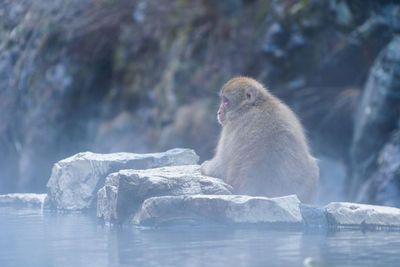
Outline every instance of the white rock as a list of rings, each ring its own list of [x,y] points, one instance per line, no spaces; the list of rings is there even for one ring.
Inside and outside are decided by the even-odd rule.
[[[178,165],[197,164],[199,159],[193,150],[187,149],[175,149],[162,153],[141,154],[125,153],[98,154],[90,152],[83,152],[55,163],[49,180],[47,186],[49,190],[49,203],[53,208],[65,210],[79,210],[91,208],[95,206],[98,189],[104,185],[105,177],[110,173],[118,171],[122,169],[142,169]]]
[[[143,170],[124,170],[108,175],[106,179],[105,186],[98,191],[98,195],[97,216],[107,221],[122,221],[128,216],[136,212],[144,200],[151,197],[168,195],[172,196],[181,195],[206,194],[231,194],[232,188],[220,179],[201,175],[199,165],[188,165],[184,166],[178,166],[166,167]]]
[[[191,196],[173,196],[155,197],[145,200],[139,213],[133,219],[133,223],[145,225],[156,225],[180,222],[192,222],[197,223],[205,221],[230,224],[245,223],[270,224],[281,225],[279,224],[301,225],[302,221],[302,217],[299,206],[301,201],[294,195],[276,198],[255,197],[240,195],[193,195]]]
[[[22,193],[12,193],[14,194],[10,194],[0,195],[0,206],[14,206],[23,207],[38,208],[42,208],[47,194]]]
[[[354,226],[377,226],[400,227],[400,209],[391,207],[370,205],[353,203],[341,202],[332,202],[325,207],[328,218],[328,222],[333,225]]]

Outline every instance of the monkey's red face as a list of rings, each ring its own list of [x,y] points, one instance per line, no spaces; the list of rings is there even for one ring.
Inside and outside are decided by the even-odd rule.
[[[222,126],[225,119],[226,110],[228,106],[228,101],[226,97],[222,95],[221,99],[221,103],[219,109],[217,113],[218,122],[219,122]]]

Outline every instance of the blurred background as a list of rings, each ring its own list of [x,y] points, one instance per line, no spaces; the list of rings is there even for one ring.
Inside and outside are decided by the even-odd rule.
[[[161,151],[176,147],[194,148],[203,161],[212,157],[220,129],[215,118],[219,103],[218,91],[226,81],[237,75],[251,76],[262,82],[296,112],[305,126],[313,153],[319,160],[321,172],[319,203],[347,200],[400,207],[400,36],[400,3],[395,0],[382,1],[372,0],[223,0],[135,0],[0,0],[0,193],[21,192],[45,192],[52,165],[57,161],[81,151],[105,153],[122,151],[140,153]]]

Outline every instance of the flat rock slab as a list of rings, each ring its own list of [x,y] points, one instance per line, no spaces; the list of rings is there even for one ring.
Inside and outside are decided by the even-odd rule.
[[[171,196],[201,194],[211,194],[215,195],[222,194],[226,195],[231,193],[232,188],[220,179],[207,176],[201,175],[199,165],[187,165],[183,166],[177,166],[158,168],[143,170],[122,170],[118,172],[110,174],[106,179],[105,186],[98,191],[97,216],[107,221],[122,221],[137,211],[145,199],[157,196]]]
[[[14,194],[10,194],[0,195],[0,206],[21,207],[37,208],[40,209],[43,207],[43,204],[47,195],[47,194],[22,193],[21,193],[12,193]]]
[[[294,195],[276,198],[255,197],[240,195],[193,195],[191,196],[173,196],[155,197],[148,199],[144,202],[140,211],[133,219],[133,224],[146,225],[165,225],[174,224],[178,222],[191,223],[214,222],[228,224],[258,224],[281,225],[296,225],[301,226],[302,222],[302,217],[300,209],[300,200]]]
[[[98,189],[104,185],[105,177],[110,173],[116,172],[122,169],[145,169],[166,166],[197,164],[199,158],[193,150],[187,149],[173,149],[162,153],[139,154],[125,153],[98,154],[90,152],[83,152],[55,163],[53,168],[52,173],[47,185],[49,192],[49,203],[50,207],[61,210],[81,210],[95,207]]]
[[[361,204],[342,202],[333,202],[324,207],[327,215],[328,223],[332,226],[353,226],[362,228],[363,227],[373,226],[394,227],[400,227],[400,209],[391,207],[384,206],[380,206]]]

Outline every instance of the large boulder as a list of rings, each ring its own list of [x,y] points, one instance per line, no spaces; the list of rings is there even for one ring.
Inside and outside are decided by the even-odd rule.
[[[325,207],[328,223],[336,227],[340,226],[349,227],[355,227],[359,228],[368,227],[400,227],[400,209],[395,208],[391,207],[371,205],[353,203],[343,202],[332,202]]]
[[[372,174],[368,180],[364,182],[357,197],[358,202],[400,207],[400,134],[400,129],[392,136],[389,142],[385,144],[379,155],[377,162],[377,170]]]
[[[376,169],[378,154],[380,150],[389,138],[392,131],[396,128],[400,113],[400,82],[398,78],[400,73],[400,37],[396,36],[378,56],[370,72],[363,94],[355,122],[353,141],[351,149],[351,154],[353,165],[353,174],[351,188],[351,196],[355,199],[361,187],[361,186]]]
[[[105,186],[98,191],[97,214],[98,217],[111,222],[120,222],[126,219],[130,215],[135,213],[140,207],[144,200],[151,197],[160,196],[194,195],[195,194],[211,194],[215,195],[222,194],[226,195],[231,193],[232,188],[221,180],[216,178],[201,175],[199,165],[188,165],[186,166],[177,166],[158,168],[143,170],[122,170],[118,172],[110,174],[106,179]]]
[[[99,154],[88,152],[79,153],[73,156],[60,161],[54,164],[51,176],[47,184],[49,195],[49,201],[48,203],[50,207],[62,210],[82,210],[92,208],[96,205],[97,192],[104,184],[105,177],[109,174],[124,169],[142,169],[155,168],[165,166],[182,165],[197,164],[199,158],[193,150],[187,149],[173,149],[162,153],[139,154],[129,153],[121,153]]]
[[[164,225],[180,223],[192,223],[196,224],[204,222],[214,222],[228,224],[251,224],[284,225],[288,226],[293,225],[301,226],[302,222],[302,217],[299,206],[301,201],[294,195],[276,198],[255,197],[240,195],[193,195],[191,196],[171,196],[155,197],[148,199],[144,202],[140,211],[133,219],[133,223],[144,225]]]

